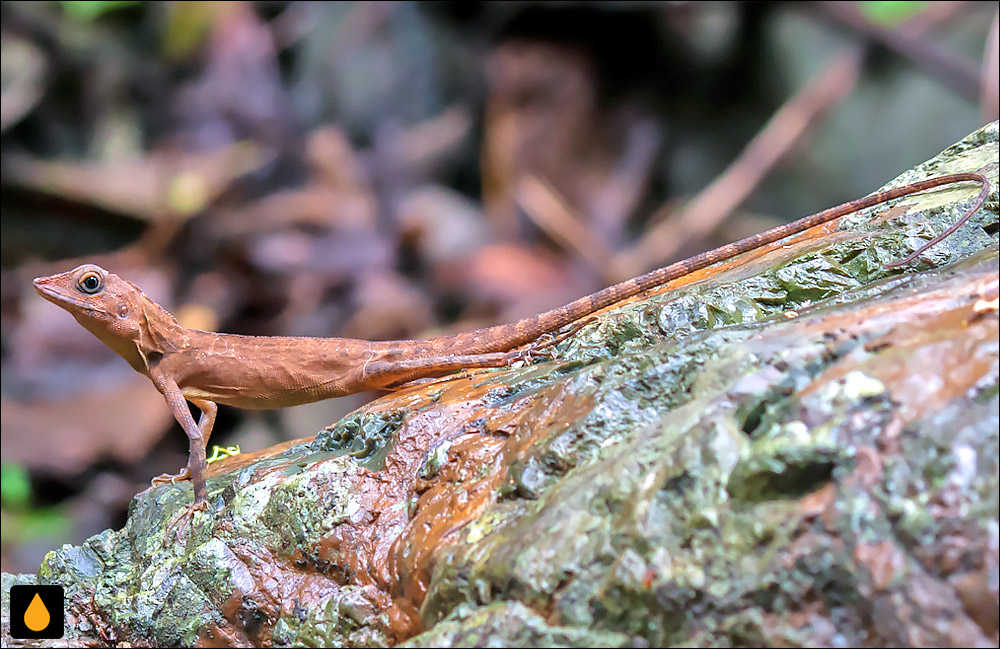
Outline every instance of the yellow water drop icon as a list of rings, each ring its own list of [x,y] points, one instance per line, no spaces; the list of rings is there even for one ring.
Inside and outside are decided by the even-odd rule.
[[[24,622],[28,629],[35,632],[39,632],[45,629],[49,625],[51,618],[49,611],[48,611],[38,593],[35,593],[34,597],[27,608],[24,615]]]

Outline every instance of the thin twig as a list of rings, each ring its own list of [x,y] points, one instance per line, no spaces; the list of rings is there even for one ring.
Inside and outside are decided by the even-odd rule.
[[[862,47],[850,46],[833,55],[826,66],[795,96],[782,106],[723,173],[690,202],[679,216],[650,229],[634,246],[619,253],[611,263],[615,277],[631,277],[672,258],[688,244],[703,238],[717,228],[753,191],[783,156],[790,151],[819,117],[850,94],[858,78],[862,59]]]
[[[594,234],[574,212],[567,202],[552,185],[533,174],[525,174],[518,183],[516,197],[517,203],[528,218],[551,237],[562,245],[578,254],[591,268],[606,268],[611,255],[609,248],[600,240]]]
[[[930,24],[918,16],[895,28],[888,29],[872,23],[859,12],[855,3],[837,2],[819,2],[814,5],[824,14],[850,27],[863,36],[910,60],[915,66],[958,93],[974,101],[980,99],[980,88],[979,67],[976,63],[954,53],[929,39],[924,35]],[[937,15],[933,17],[937,23],[945,16]],[[962,3],[946,3],[951,8]]]

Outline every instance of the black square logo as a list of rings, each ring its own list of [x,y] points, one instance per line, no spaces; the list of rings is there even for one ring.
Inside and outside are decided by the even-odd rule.
[[[23,585],[10,587],[10,634],[13,639],[58,639],[64,636],[64,588],[58,585]]]

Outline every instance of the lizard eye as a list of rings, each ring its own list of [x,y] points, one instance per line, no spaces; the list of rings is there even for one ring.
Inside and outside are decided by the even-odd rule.
[[[103,288],[103,277],[98,273],[94,271],[88,271],[79,278],[77,283],[79,288],[85,293],[90,294],[95,294]]]

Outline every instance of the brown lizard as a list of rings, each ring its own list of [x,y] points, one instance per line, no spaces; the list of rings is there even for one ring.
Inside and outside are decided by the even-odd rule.
[[[893,268],[909,262],[958,228],[985,202],[990,184],[982,174],[969,172],[947,175],[915,182],[843,204],[661,268],[578,299],[562,307],[511,323],[464,333],[421,340],[383,341],[331,338],[248,336],[199,331],[182,327],[170,313],[144,295],[137,286],[93,264],[82,265],[70,271],[33,280],[37,291],[46,299],[69,311],[79,323],[127,360],[134,369],[148,376],[165,398],[169,408],[189,438],[189,457],[186,469],[175,475],[165,474],[154,479],[154,484],[192,477],[195,498],[187,513],[206,508],[206,448],[219,403],[246,409],[270,409],[292,406],[440,375],[465,368],[499,367],[524,357],[524,352],[512,351],[610,305],[690,273],[856,211],[914,193],[952,183],[969,181],[981,183],[980,194],[958,222],[902,260],[886,265]],[[201,418],[196,425],[187,401],[201,409]],[[537,343],[529,353],[545,346],[550,343]]]

